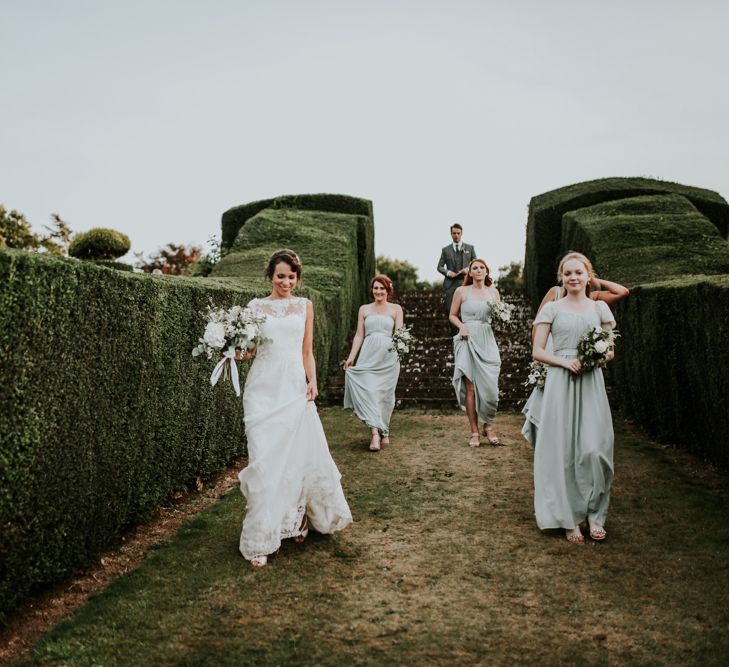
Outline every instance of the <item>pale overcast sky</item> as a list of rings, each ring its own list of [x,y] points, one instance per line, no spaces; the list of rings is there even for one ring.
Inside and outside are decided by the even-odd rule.
[[[262,0],[0,0],[2,47],[0,58],[0,204],[23,211],[38,231],[56,211],[78,231],[105,225],[129,234],[134,250],[149,253],[168,242],[203,243],[210,234],[219,234],[220,214],[231,206],[280,194],[336,192],[374,200],[377,253],[410,261],[419,267],[421,278],[434,279],[436,262],[452,221],[464,225],[464,236],[493,267],[523,258],[527,205],[533,195],[578,181],[609,176],[649,176],[709,188],[729,197],[728,2],[717,1],[467,0],[268,1]]]

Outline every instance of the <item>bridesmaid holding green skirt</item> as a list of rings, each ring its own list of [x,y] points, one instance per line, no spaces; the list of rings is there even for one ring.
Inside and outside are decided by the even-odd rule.
[[[401,366],[394,350],[392,337],[394,330],[403,327],[404,316],[401,306],[389,302],[394,293],[392,281],[386,275],[376,275],[371,282],[372,303],[361,306],[359,310],[357,328],[350,353],[345,363],[345,385],[344,408],[349,409],[371,429],[370,451],[379,451],[381,446],[389,444],[389,423],[395,403],[395,391]]]
[[[481,445],[478,420],[483,422],[483,433],[491,445],[501,445],[491,426],[497,410],[499,393],[498,384],[500,369],[500,355],[490,323],[490,304],[501,300],[499,292],[492,284],[488,267],[482,259],[473,259],[469,264],[464,284],[455,291],[452,303],[449,320],[459,330],[454,339],[454,367],[453,384],[459,406],[466,411],[471,433],[469,443],[473,448]]]
[[[576,349],[581,338],[591,328],[612,329],[616,323],[606,302],[589,299],[587,288],[593,270],[588,259],[578,253],[570,253],[563,258],[558,272],[566,291],[565,296],[544,306],[534,321],[535,331],[533,347],[533,358],[549,365],[540,411],[539,442],[534,454],[534,498],[536,521],[540,529],[564,529],[569,542],[579,544],[585,542],[579,525],[587,520],[590,536],[595,540],[603,540],[613,477],[613,425],[601,368],[583,373]],[[547,339],[551,333],[554,352],[546,351]],[[611,349],[607,354],[607,361],[612,360],[614,353]]]

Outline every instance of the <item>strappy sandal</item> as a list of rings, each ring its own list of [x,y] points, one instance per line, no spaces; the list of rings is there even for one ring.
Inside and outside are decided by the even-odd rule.
[[[489,429],[490,431],[488,424],[483,424],[483,434],[486,438],[489,443],[493,446],[504,446],[504,445],[497,436],[489,434]]]
[[[481,443],[480,436],[478,432],[473,432],[468,442],[469,446],[474,447],[480,447]]]
[[[293,542],[300,543],[304,541],[308,535],[308,518],[306,514],[304,514],[302,522],[300,527],[301,533],[293,537]]]
[[[606,538],[607,534],[604,528],[595,526],[597,527],[591,527],[589,531],[589,536],[595,541],[602,541]]]
[[[251,566],[255,569],[259,569],[263,567],[267,564],[267,555],[259,555],[250,560]]]
[[[568,542],[572,544],[585,544],[585,539],[581,532],[577,534],[567,531],[566,531],[565,535]]]

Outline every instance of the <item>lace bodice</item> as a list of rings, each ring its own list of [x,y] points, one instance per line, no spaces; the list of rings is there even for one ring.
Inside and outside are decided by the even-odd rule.
[[[267,340],[260,345],[256,355],[256,360],[276,358],[298,359],[302,359],[302,347],[305,328],[307,305],[308,299],[300,297],[296,297],[288,299],[254,299],[247,305],[256,315],[263,315],[267,318],[261,327],[261,333]]]

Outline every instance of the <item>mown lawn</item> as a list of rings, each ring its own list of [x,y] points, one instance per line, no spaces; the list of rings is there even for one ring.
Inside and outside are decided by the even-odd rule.
[[[545,665],[561,663],[667,665],[726,664],[729,647],[729,504],[727,496],[617,418],[616,478],[606,543],[571,546],[559,533],[541,534],[533,524],[531,449],[520,437],[521,416],[501,414],[496,422],[507,447],[471,449],[465,445],[468,429],[462,413],[395,412],[392,444],[377,455],[367,452],[367,431],[355,419],[338,409],[326,409],[321,414],[356,523],[337,537],[311,535],[303,546],[288,542],[263,570],[254,572],[236,551],[245,501],[235,491],[188,523],[172,541],[159,546],[138,570],[119,579],[74,616],[47,633],[20,664],[79,665],[353,665],[504,664]]]

